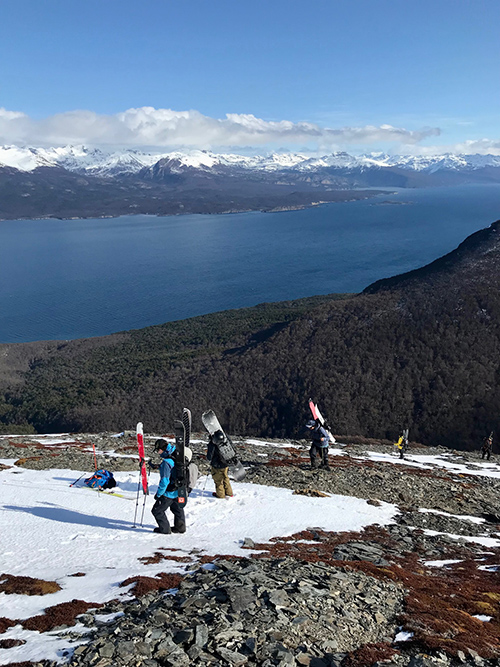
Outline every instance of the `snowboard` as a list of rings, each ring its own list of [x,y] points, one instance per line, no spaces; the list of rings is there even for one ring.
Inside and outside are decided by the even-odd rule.
[[[202,414],[202,422],[211,437],[216,431],[220,431],[224,434],[225,442],[219,446],[219,450],[223,459],[229,462],[228,469],[229,475],[236,481],[240,481],[245,477],[246,473],[244,466],[239,459],[235,450],[229,438],[225,433],[221,426],[219,421],[213,410],[208,410]]]
[[[324,427],[330,439],[330,444],[335,444],[336,440],[331,432],[327,423],[325,419],[321,413],[317,405],[309,398],[309,405],[312,415],[315,420],[319,421],[322,427]]]

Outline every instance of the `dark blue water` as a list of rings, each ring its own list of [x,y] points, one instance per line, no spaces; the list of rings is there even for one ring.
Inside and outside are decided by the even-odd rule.
[[[222,310],[319,294],[359,291],[377,279],[390,276],[424,265],[456,247],[466,236],[500,218],[500,185],[403,191],[363,201],[327,205],[301,211],[167,217],[135,216],[110,219],[19,221],[0,222],[0,343],[96,336]],[[404,205],[383,205],[386,201],[411,203]]]

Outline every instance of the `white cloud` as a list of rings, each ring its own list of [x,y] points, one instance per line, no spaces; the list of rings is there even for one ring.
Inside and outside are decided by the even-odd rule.
[[[277,121],[267,121],[250,114],[227,114],[224,119],[206,116],[195,110],[179,111],[149,107],[131,108],[113,115],[105,115],[85,110],[79,110],[61,113],[39,120],[32,119],[24,113],[0,109],[0,144],[66,145],[73,144],[160,148],[191,147],[206,149],[228,146],[239,147],[274,145],[293,146],[306,145],[333,150],[355,147],[365,148],[378,143],[403,144],[414,146],[428,137],[439,136],[440,128],[424,128],[414,131],[389,125],[357,127],[330,128],[307,122]]]
[[[500,140],[483,138],[479,140],[466,140],[453,144],[425,146],[418,146],[402,145],[400,150],[401,154],[432,155],[440,155],[448,153],[455,154],[462,154],[473,155],[475,154],[500,156]]]

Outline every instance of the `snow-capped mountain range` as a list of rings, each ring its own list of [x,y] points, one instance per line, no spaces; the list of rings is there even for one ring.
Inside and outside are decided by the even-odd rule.
[[[46,148],[32,147],[0,146],[0,168],[5,167],[29,173],[40,167],[57,167],[76,173],[100,176],[112,176],[134,174],[151,167],[161,161],[174,174],[194,170],[208,172],[232,169],[268,172],[315,172],[323,169],[364,170],[370,169],[397,168],[410,171],[432,173],[439,171],[473,171],[491,167],[500,167],[500,156],[486,155],[459,155],[449,154],[429,156],[398,156],[379,153],[355,156],[341,151],[319,157],[312,157],[299,153],[276,153],[266,156],[246,156],[234,154],[220,154],[207,151],[193,150],[185,152],[153,153],[130,150],[106,152],[101,149],[73,146]]]

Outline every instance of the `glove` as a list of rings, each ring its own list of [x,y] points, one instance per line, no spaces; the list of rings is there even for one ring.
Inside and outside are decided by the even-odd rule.
[[[161,495],[155,494],[154,498],[155,500],[159,500],[164,497]]]

